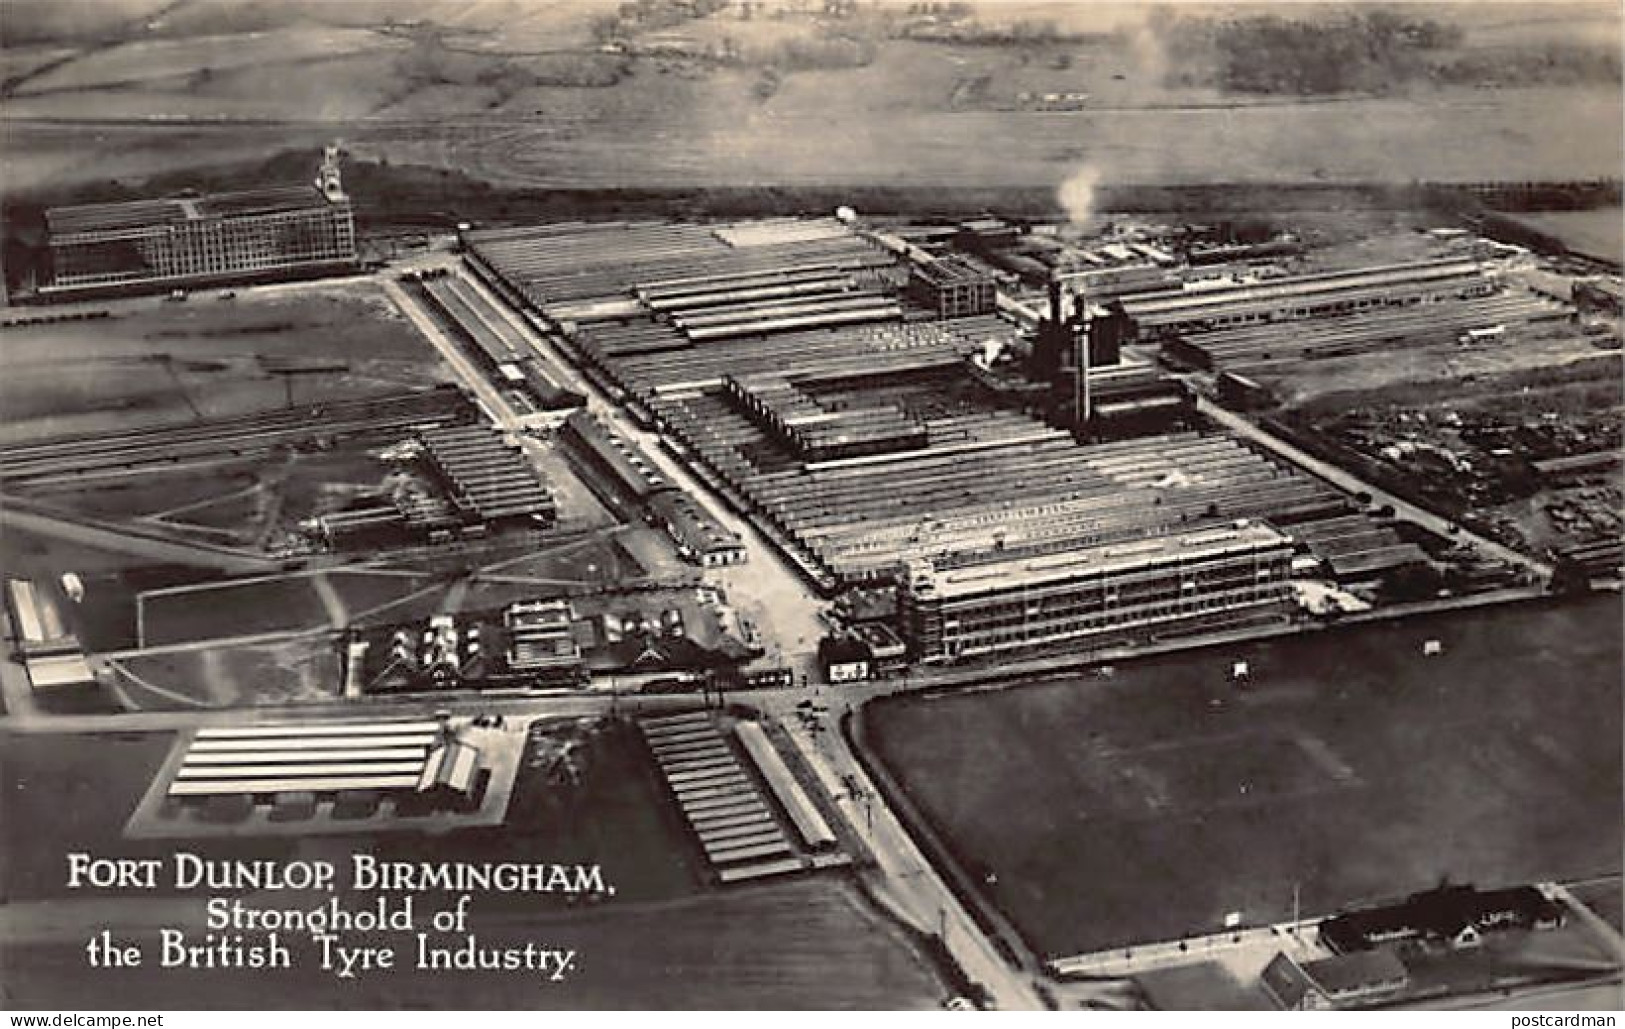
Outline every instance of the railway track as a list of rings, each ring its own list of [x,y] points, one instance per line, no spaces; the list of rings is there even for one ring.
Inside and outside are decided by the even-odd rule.
[[[404,431],[421,426],[448,424],[468,420],[473,414],[454,387],[444,387],[435,391],[348,401],[212,421],[138,430],[121,434],[72,437],[0,448],[0,481],[9,485],[89,481],[147,470],[262,455],[278,447],[294,445],[316,438],[331,438]]]

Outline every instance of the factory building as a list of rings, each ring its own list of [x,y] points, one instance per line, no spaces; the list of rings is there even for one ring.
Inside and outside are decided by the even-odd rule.
[[[559,436],[579,459],[610,480],[616,489],[608,494],[613,504],[620,506],[623,494],[631,498],[668,533],[681,555],[692,563],[708,566],[744,563],[748,555],[741,537],[718,521],[705,507],[666,480],[638,446],[597,421],[587,411],[577,411],[566,420]]]
[[[671,489],[655,494],[649,502],[650,512],[666,530],[684,559],[707,567],[745,563],[748,553],[740,536],[720,523],[697,501],[679,490]]]
[[[948,569],[921,562],[912,567],[902,598],[904,624],[916,659],[939,662],[1123,632],[1145,631],[1245,612],[1260,613],[1287,603],[1292,540],[1264,523],[1240,522],[1233,525],[1035,557],[1024,557]]]
[[[46,211],[50,267],[48,281],[38,291],[44,298],[69,297],[90,293],[182,288],[234,281],[341,270],[353,267],[357,259],[353,211],[339,177],[336,147],[329,147],[315,184],[185,197],[59,207]]]
[[[918,302],[937,313],[939,318],[966,317],[994,312],[996,304],[996,288],[991,274],[976,264],[962,257],[950,255],[912,264],[910,274],[910,291]]]
[[[445,490],[458,519],[465,525],[484,525],[500,521],[526,519],[546,527],[554,522],[555,510],[551,495],[541,475],[519,450],[496,433],[480,425],[430,429],[419,436],[428,465]]]
[[[234,799],[243,818],[255,803],[271,804],[295,794],[310,808],[325,800],[359,799],[363,793],[374,808],[379,798],[413,793],[447,784],[431,766],[431,756],[454,743],[439,721],[384,720],[323,725],[297,724],[198,729],[168,787],[168,797],[195,802],[218,798]],[[473,768],[456,776],[470,783],[479,770],[477,759]]]
[[[1490,295],[1498,288],[1496,280],[1486,275],[1477,260],[1445,259],[1288,277],[1261,282],[1247,282],[1137,294],[1122,301],[1126,313],[1133,322],[1140,338],[1167,336],[1276,321],[1284,321],[1340,315],[1384,307]]]
[[[885,402],[836,409],[819,403],[791,379],[771,372],[750,376],[726,376],[723,384],[729,396],[751,419],[806,460],[816,462],[875,455],[925,447],[928,441],[926,426],[907,417],[902,411]]]
[[[83,596],[77,575],[69,572],[60,591],[49,581],[8,578],[5,585],[6,612],[10,620],[10,632],[32,687],[41,693],[84,690],[94,687],[95,681],[79,639],[69,625],[63,609]]]

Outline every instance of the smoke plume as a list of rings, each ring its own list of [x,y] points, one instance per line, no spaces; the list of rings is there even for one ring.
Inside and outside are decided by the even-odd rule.
[[[1092,165],[1083,165],[1059,186],[1057,197],[1070,222],[1075,225],[1085,225],[1095,214],[1096,192],[1101,177],[1099,170]]]

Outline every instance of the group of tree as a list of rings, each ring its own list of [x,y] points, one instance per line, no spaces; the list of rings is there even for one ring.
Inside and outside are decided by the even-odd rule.
[[[1487,85],[1558,84],[1620,81],[1620,57],[1615,49],[1551,42],[1478,51],[1463,47],[1464,32],[1458,25],[1386,6],[1331,16],[1286,16],[1274,14],[1227,18],[1193,17],[1165,8],[1156,9],[1146,24],[1163,51],[1165,74],[1172,84],[1214,86],[1230,92],[1279,95],[1386,94],[1420,83]]]

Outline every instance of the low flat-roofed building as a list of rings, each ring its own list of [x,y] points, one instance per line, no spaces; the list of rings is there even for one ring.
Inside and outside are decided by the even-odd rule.
[[[993,654],[1109,633],[1140,630],[1230,613],[1284,606],[1290,595],[1291,538],[1258,521],[1033,557],[1022,557],[947,569],[919,561],[911,568],[903,598],[904,621],[915,658],[934,661]]]
[[[650,459],[638,446],[599,421],[584,409],[571,414],[564,423],[559,436],[578,456],[612,477],[616,485],[637,499],[642,500],[659,491],[671,486]]]
[[[54,585],[38,583],[31,579],[11,578],[6,581],[6,597],[18,643],[23,653],[30,656],[57,653],[78,652],[78,641],[63,619]]]
[[[863,642],[869,650],[871,674],[882,675],[899,670],[907,663],[907,645],[888,624],[876,622],[855,625],[851,631],[853,637]]]
[[[1334,1005],[1346,1006],[1370,1003],[1392,995],[1405,988],[1409,980],[1408,970],[1392,951],[1385,949],[1329,957],[1306,963],[1304,969]]]
[[[716,520],[704,507],[681,491],[670,489],[654,495],[649,502],[650,511],[664,526],[685,559],[706,566],[726,565],[743,563],[748,555],[741,537]]]
[[[78,652],[30,658],[26,664],[27,672],[34,690],[45,691],[85,687],[95,685],[95,677],[84,656]]]
[[[417,789],[431,749],[443,743],[443,727],[436,721],[382,721],[360,723],[308,724],[198,729],[168,789],[170,798],[233,796],[274,799],[277,794],[296,792],[323,794],[358,791],[407,791]]]

